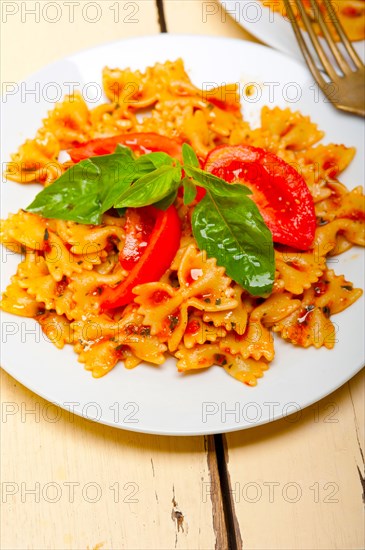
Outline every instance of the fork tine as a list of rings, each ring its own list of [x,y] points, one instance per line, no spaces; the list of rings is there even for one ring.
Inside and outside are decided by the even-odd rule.
[[[312,8],[315,13],[324,37],[327,42],[330,49],[340,68],[344,74],[349,74],[352,70],[348,63],[344,58],[341,52],[332,36],[330,31],[324,20],[320,9],[318,4],[314,0],[310,0]]]
[[[309,17],[303,5],[300,0],[294,0],[294,1],[301,16],[303,24],[305,29],[308,33],[314,49],[316,52],[324,68],[331,80],[335,78],[337,74],[334,68],[329,60],[317,35],[313,27]]]
[[[306,62],[314,78],[317,82],[321,88],[325,87],[326,83],[321,73],[317,67],[310,52],[306,43],[302,35],[301,31],[297,22],[291,5],[289,0],[284,0],[285,7],[290,20],[291,24],[299,45],[301,49]]]
[[[328,12],[331,17],[331,20],[337,32],[341,39],[342,43],[345,47],[347,52],[356,66],[360,69],[363,65],[363,64],[348,38],[338,18],[332,5],[330,0],[324,0],[326,7]]]

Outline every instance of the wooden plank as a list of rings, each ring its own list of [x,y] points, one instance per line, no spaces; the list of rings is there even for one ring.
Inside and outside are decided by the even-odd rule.
[[[231,17],[216,0],[164,0],[163,4],[168,32],[173,33],[182,33],[223,36],[248,40],[255,42],[260,42],[237,23],[235,17]],[[237,2],[237,9],[239,10],[240,2]]]
[[[292,424],[291,418],[252,430],[230,434],[225,437],[226,445],[225,458],[231,491],[226,500],[231,503],[232,513],[231,524],[238,547],[242,539],[243,548],[257,549],[362,548],[364,536],[362,518],[362,489],[358,467],[363,473],[363,464],[364,390],[360,375],[331,396],[303,412],[301,418]],[[257,41],[225,14],[216,1],[184,0],[165,0],[164,4],[168,32],[176,33],[186,32],[233,37]]]
[[[353,407],[354,417],[354,422],[355,426],[360,450],[360,453],[364,459],[365,450],[364,446],[365,438],[365,409],[364,405],[365,385],[365,377],[358,375],[349,381],[349,390],[351,402]]]
[[[39,2],[19,1],[5,2],[2,7],[1,62],[3,82],[16,82],[55,60],[86,48],[93,47],[106,42],[115,41],[132,36],[156,34],[160,32],[155,0],[105,0],[94,2],[79,0],[75,2]]]
[[[359,473],[363,471],[363,431],[364,371],[336,392],[298,414],[258,428],[226,435],[227,446],[226,457],[230,478],[232,501],[245,549],[293,550],[298,549],[355,549],[362,548],[364,539],[363,506],[363,489]]]
[[[2,452],[1,470],[2,488],[1,549],[6,550],[93,549],[100,543],[104,549],[198,549],[226,548],[226,536],[214,450],[203,437],[176,438],[136,434],[100,425],[73,415],[49,403],[28,390],[2,371],[1,382],[2,414],[1,444]],[[214,500],[214,523],[212,497]]]
[[[220,497],[220,488],[214,450],[205,437],[171,438],[135,434],[99,425],[74,416],[51,405],[2,372],[1,379],[2,418],[1,431],[1,469],[2,489],[1,548],[5,550],[94,549],[99,545],[105,549],[206,549],[226,547],[226,532]],[[160,32],[155,0],[89,2],[81,0],[75,3],[74,20],[71,24],[67,4],[60,1],[61,16],[58,23],[47,21],[55,16],[55,11],[41,12],[38,23],[28,11],[37,3],[43,10],[44,2],[7,2],[7,9],[14,8],[14,13],[3,14],[2,46],[2,81],[11,82],[19,80],[57,58],[97,44],[126,37]],[[101,10],[101,17],[96,23],[88,22],[98,14],[90,7],[84,12],[86,4],[97,4]]]

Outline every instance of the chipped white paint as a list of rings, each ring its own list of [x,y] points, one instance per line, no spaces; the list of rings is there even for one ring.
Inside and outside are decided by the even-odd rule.
[[[297,415],[251,430],[227,435],[228,452],[227,457],[235,514],[240,527],[244,548],[277,550],[326,549],[358,549],[364,546],[363,500],[364,444],[363,432],[364,400],[364,370],[350,382],[331,395]]]
[[[13,550],[27,548],[36,550],[85,548],[94,549],[213,549],[225,550],[227,542],[217,467],[212,438],[168,438],[129,433],[99,425],[55,409],[47,415],[40,414],[48,404],[2,372],[1,397],[6,415],[1,418],[2,478],[1,548]],[[265,550],[315,548],[361,548],[364,540],[362,494],[359,472],[363,472],[364,411],[363,372],[334,394],[304,412],[298,421],[282,420],[269,425],[227,436],[227,457],[231,488],[231,501],[244,548]],[[50,24],[43,18],[37,24],[30,15],[25,25],[19,16],[10,17],[2,29],[2,42],[8,46],[2,67],[4,81],[15,81],[40,68],[57,57],[100,43],[125,37],[159,32],[154,0],[132,2],[138,9],[134,15],[127,10],[119,13],[119,21],[115,23],[114,2],[103,0],[101,21],[91,24],[79,17],[70,26],[65,11],[57,24]],[[191,0],[165,0],[166,23],[170,32],[220,35],[248,39],[253,38],[225,15],[215,1]],[[216,488],[208,494],[203,491],[210,484]]]

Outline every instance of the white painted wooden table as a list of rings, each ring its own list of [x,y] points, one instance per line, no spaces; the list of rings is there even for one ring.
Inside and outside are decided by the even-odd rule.
[[[1,549],[8,550],[162,549],[250,549],[265,550],[360,549],[364,547],[363,502],[364,377],[362,372],[336,392],[301,414],[258,428],[223,436],[176,438],[135,434],[95,424],[55,408],[2,372],[1,381],[2,416],[1,421],[1,480],[2,484]],[[53,60],[81,49],[124,37],[158,33],[162,30],[226,36],[255,40],[224,14],[215,1],[181,0],[98,1],[58,2],[8,1],[2,0],[2,81],[18,81]]]

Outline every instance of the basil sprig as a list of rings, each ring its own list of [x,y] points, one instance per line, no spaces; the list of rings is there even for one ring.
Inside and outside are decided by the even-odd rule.
[[[153,153],[136,158],[130,148],[118,146],[114,154],[92,157],[82,161],[70,168],[53,183],[38,194],[27,210],[45,217],[73,221],[85,224],[99,224],[103,213],[113,207],[118,208],[129,206],[127,199],[129,193],[136,195],[135,188],[143,178],[152,176],[165,168],[176,175],[171,182],[178,177],[173,166],[173,159],[164,153]],[[144,201],[140,193],[136,199],[139,203],[132,206],[143,206],[155,202],[154,198],[150,201]],[[158,185],[154,185],[154,190],[158,192]],[[164,192],[156,200],[164,198]],[[126,199],[126,204],[121,203],[121,199]]]
[[[116,208],[127,207],[143,207],[161,201],[176,191],[180,184],[181,176],[181,166],[174,167],[170,165],[162,165],[153,171],[139,178],[133,185],[126,188],[116,201]]]
[[[217,177],[200,169],[196,154],[188,144],[182,147],[184,166],[165,153],[155,152],[136,158],[130,149],[118,146],[114,154],[89,158],[73,166],[52,184],[39,193],[27,210],[46,217],[73,221],[86,224],[99,224],[103,213],[113,207],[122,213],[126,207],[140,207],[153,204],[164,211],[175,201],[179,186],[183,186],[184,192],[183,201],[186,206],[196,199],[197,185],[205,189],[206,193],[202,200],[195,205],[192,218],[192,231],[200,249],[206,251],[208,257],[215,257],[219,266],[223,266],[230,277],[253,295],[262,296],[271,292],[274,279],[275,266],[272,235],[265,223],[256,205],[248,195],[252,192],[242,184],[229,184]],[[186,175],[182,180],[182,167]]]
[[[206,189],[206,195],[194,208],[192,220],[193,233],[200,249],[206,251],[208,257],[216,257],[218,265],[224,266],[228,275],[246,289],[253,295],[262,295],[271,292],[274,279],[274,262],[272,234],[265,224],[256,205],[248,196],[249,190],[240,184],[228,184],[219,179],[220,190],[216,183],[218,179],[196,168],[185,167],[185,171],[197,183]]]
[[[274,279],[275,267],[272,234],[265,224],[256,204],[247,196],[252,193],[249,188],[241,184],[229,184],[217,177],[198,168],[195,162],[194,166],[184,164],[185,173],[195,182],[206,190],[205,196],[194,208],[192,220],[193,233],[200,249],[206,251],[208,257],[216,257],[218,265],[224,266],[228,275],[253,295],[262,295],[271,292]],[[188,157],[185,152],[188,148],[190,158],[193,151],[190,147],[184,144],[183,149],[184,162]]]

